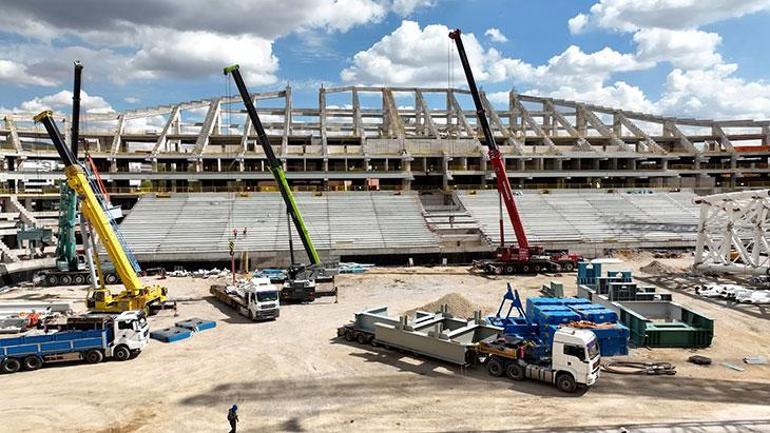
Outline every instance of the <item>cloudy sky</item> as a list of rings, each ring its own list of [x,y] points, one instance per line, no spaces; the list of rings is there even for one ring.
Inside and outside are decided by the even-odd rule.
[[[85,108],[92,112],[119,110],[226,94],[227,88],[222,66],[239,62],[252,90],[273,90],[292,83],[296,107],[317,105],[316,87],[359,84],[447,86],[449,82],[464,86],[464,79],[447,35],[449,28],[460,27],[480,84],[496,103],[504,104],[506,91],[515,87],[519,92],[580,100],[648,112],[712,118],[770,118],[770,0],[219,0],[1,0],[0,109],[34,111],[47,107],[68,111],[73,60],[79,59],[85,64]]]

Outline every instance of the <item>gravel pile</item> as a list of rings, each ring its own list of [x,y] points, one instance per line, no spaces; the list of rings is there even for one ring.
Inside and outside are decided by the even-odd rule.
[[[646,274],[654,275],[659,274],[668,274],[680,272],[678,270],[670,266],[664,264],[656,260],[654,260],[639,269]]]
[[[453,316],[463,318],[472,318],[475,311],[482,309],[481,306],[474,304],[458,293],[450,293],[434,301],[408,311],[404,314],[412,315],[419,310],[429,312],[438,312],[442,305],[446,304],[448,306],[448,310]]]

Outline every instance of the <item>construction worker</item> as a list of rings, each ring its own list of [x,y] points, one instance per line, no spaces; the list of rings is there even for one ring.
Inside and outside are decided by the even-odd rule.
[[[239,408],[235,404],[229,409],[227,417],[231,428],[230,433],[236,433],[237,424],[239,420],[237,413],[237,409]]]

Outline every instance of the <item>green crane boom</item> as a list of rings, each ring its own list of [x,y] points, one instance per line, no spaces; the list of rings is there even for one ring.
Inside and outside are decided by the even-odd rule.
[[[312,265],[320,265],[321,263],[319,255],[313,243],[288,183],[281,162],[276,156],[270,144],[268,137],[260,120],[255,107],[239,69],[239,65],[234,65],[224,68],[224,75],[232,75],[251,121],[257,134],[258,141],[264,151],[271,171],[275,179],[290,216],[301,239],[302,243]]]
[[[77,214],[77,194],[63,181],[60,185],[60,201],[58,239],[56,254],[56,260],[57,268],[62,271],[78,271],[78,261],[76,249],[76,237],[75,230]],[[73,154],[77,157],[79,134],[80,101],[82,64],[75,62],[74,67],[73,99],[72,112],[71,141],[71,147]]]

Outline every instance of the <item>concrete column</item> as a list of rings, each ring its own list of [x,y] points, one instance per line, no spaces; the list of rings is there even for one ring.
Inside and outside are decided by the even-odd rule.
[[[611,170],[618,170],[618,159],[616,158],[612,158],[611,161]]]
[[[619,139],[622,135],[622,123],[620,119],[621,118],[620,113],[616,112],[613,115],[613,132]]]
[[[762,141],[762,145],[765,146],[770,146],[770,125],[766,125],[768,124],[762,126],[762,136],[763,134]]]
[[[322,155],[327,155],[327,141],[326,118],[326,90],[322,86],[319,90],[319,119]]]
[[[584,114],[582,109],[579,106],[576,111],[576,129],[580,137],[587,137],[587,121]]]
[[[405,158],[402,161],[402,171],[407,174],[411,174],[411,161]],[[409,178],[406,178],[402,179],[402,190],[406,191],[410,191],[411,189],[411,181]]]
[[[518,120],[517,103],[517,93],[513,90],[509,92],[509,126],[511,130],[515,133],[516,131],[520,129],[518,124],[519,118]]]

